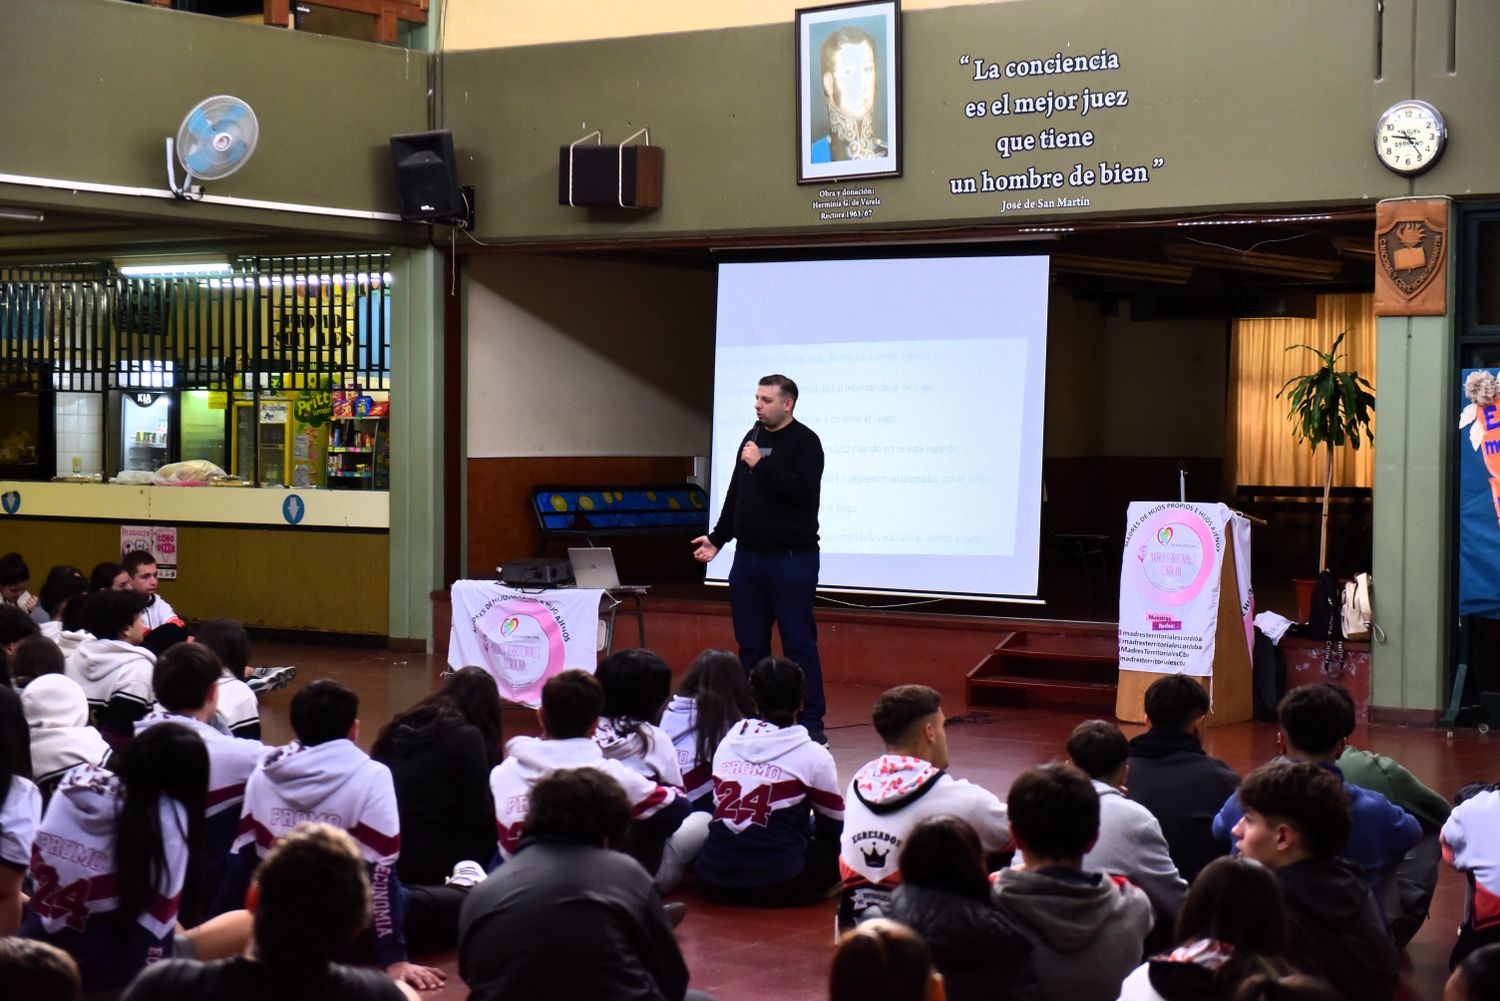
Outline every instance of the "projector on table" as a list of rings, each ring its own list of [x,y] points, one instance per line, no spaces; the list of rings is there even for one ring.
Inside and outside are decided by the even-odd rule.
[[[542,558],[512,560],[496,568],[499,573],[501,582],[510,585],[533,587],[548,587],[572,582],[572,567],[568,559]]]

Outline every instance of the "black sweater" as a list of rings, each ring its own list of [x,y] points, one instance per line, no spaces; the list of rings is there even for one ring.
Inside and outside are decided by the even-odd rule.
[[[753,439],[762,451],[762,457],[753,469],[737,457],[720,518],[709,538],[719,548],[736,538],[741,549],[752,552],[816,552],[818,548],[818,516],[824,455],[819,436],[795,419],[774,433],[758,427],[745,435],[738,448]]]
[[[1154,728],[1130,741],[1127,778],[1128,798],[1146,807],[1160,823],[1172,859],[1184,879],[1191,882],[1208,863],[1228,852],[1228,847],[1213,836],[1212,823],[1220,808],[1239,785],[1239,776],[1225,763],[1206,754],[1198,738],[1188,732]]]

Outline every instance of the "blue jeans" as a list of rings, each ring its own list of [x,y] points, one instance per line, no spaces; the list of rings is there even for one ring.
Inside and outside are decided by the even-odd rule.
[[[826,707],[813,610],[820,563],[818,552],[799,554],[756,552],[737,549],[729,576],[731,612],[740,658],[747,672],[771,653],[771,631],[774,623],[780,635],[783,655],[801,666],[807,681],[804,708],[798,719],[815,736],[822,734]]]

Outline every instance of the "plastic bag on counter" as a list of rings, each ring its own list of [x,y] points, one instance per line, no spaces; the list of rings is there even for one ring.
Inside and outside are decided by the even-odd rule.
[[[122,470],[110,481],[118,484],[135,485],[151,485],[154,481],[154,475],[151,471],[139,470]]]
[[[228,475],[224,470],[208,460],[196,459],[167,464],[157,470],[150,482],[160,485],[202,485],[218,479],[225,479]]]

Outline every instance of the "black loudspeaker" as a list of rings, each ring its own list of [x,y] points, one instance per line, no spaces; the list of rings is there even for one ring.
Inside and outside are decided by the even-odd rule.
[[[402,220],[423,222],[463,219],[467,214],[458,182],[451,131],[442,130],[391,136],[390,142]]]
[[[559,204],[586,207],[656,209],[662,206],[664,154],[662,147],[637,145],[576,145],[559,147]]]

